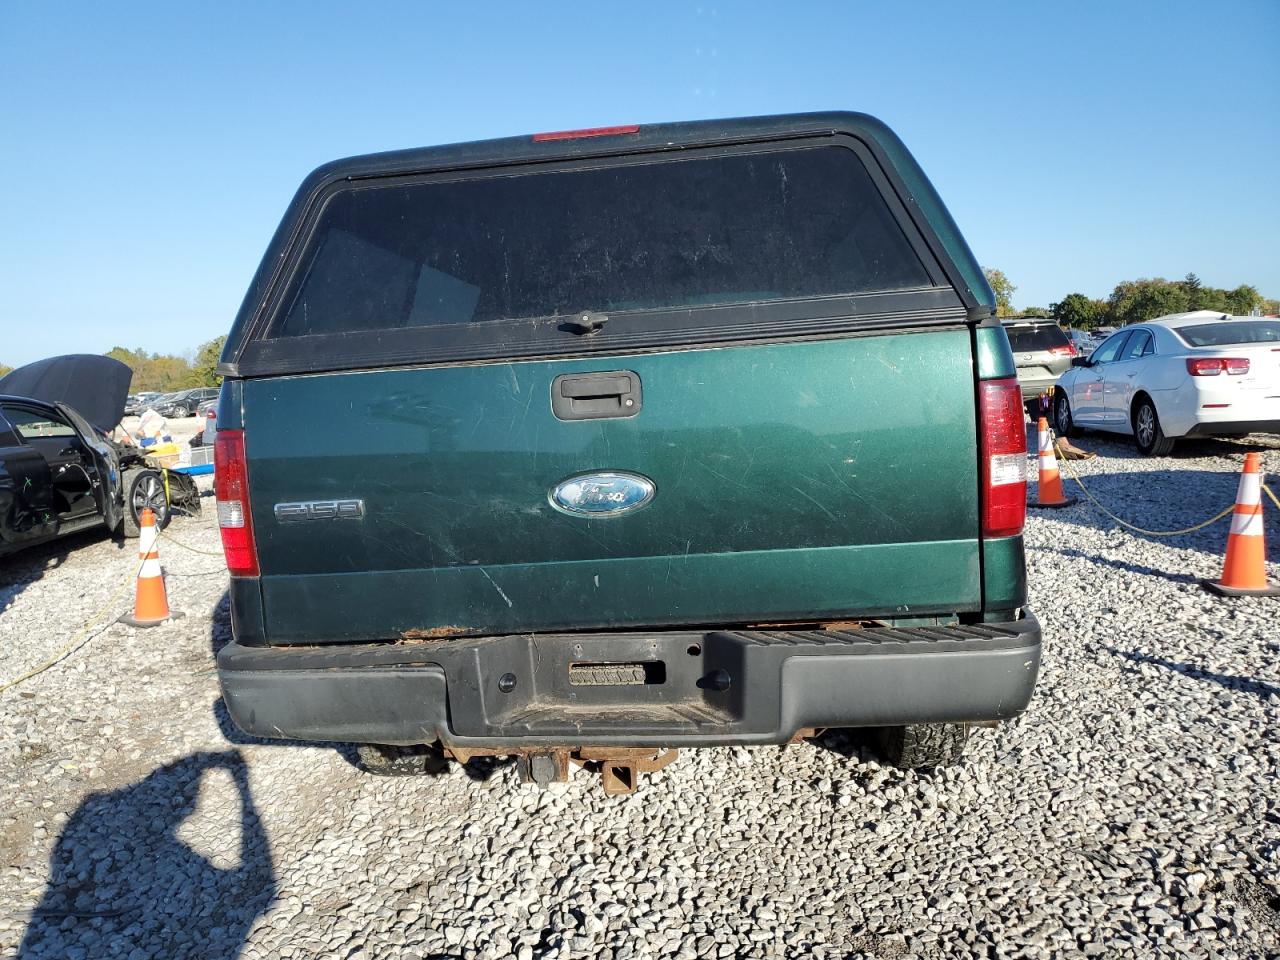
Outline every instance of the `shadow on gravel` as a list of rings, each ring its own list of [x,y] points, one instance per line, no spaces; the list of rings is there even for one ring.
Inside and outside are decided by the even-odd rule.
[[[1234,504],[1239,480],[1239,473],[1184,469],[1121,471],[1081,476],[1090,493],[1109,510],[1130,523],[1154,531],[1181,529],[1204,521]],[[1077,482],[1063,469],[1063,487],[1067,496],[1078,500],[1073,506],[1059,509],[1028,508],[1028,516],[1103,531],[1122,529],[1134,538],[1186,548],[1191,547],[1219,554],[1224,550],[1229,526],[1229,516],[1193,533],[1157,537],[1122,528],[1083,495]],[[1280,542],[1280,512],[1267,500],[1264,506],[1265,533],[1272,543]],[[1035,502],[1036,485],[1033,479],[1028,485],[1029,501]]]
[[[1065,557],[1089,560],[1096,565],[1106,566],[1121,571],[1152,576],[1168,581],[1187,584],[1198,584],[1203,578],[1190,574],[1172,573],[1142,564],[1105,558],[1074,548],[1042,547],[1030,546],[1026,548],[1028,553],[1050,553]]]
[[[1280,686],[1248,677],[1216,673],[1193,665],[1135,651],[1125,651],[1110,647],[1103,647],[1109,652],[1116,656],[1134,663],[1144,663],[1162,667],[1192,678],[1217,684],[1230,689],[1257,696],[1263,699],[1270,697],[1280,698]]]
[[[137,784],[87,796],[67,822],[51,855],[49,884],[29,923],[17,957],[26,960],[43,957],[149,956],[219,958],[238,958],[254,919],[272,903],[277,891],[269,843],[252,800],[245,763],[238,750],[198,753],[157,769]]]
[[[1179,439],[1168,458],[1173,460],[1215,457],[1241,457],[1248,451],[1280,451],[1280,436],[1268,434],[1252,434],[1241,438],[1220,438],[1204,437]],[[1072,439],[1073,444],[1086,450],[1098,452],[1101,456],[1142,457],[1131,436],[1084,429],[1078,429]],[[1038,423],[1028,420],[1027,425],[1028,453],[1038,453]],[[1048,426],[1054,427],[1051,419]]]
[[[101,541],[113,541],[105,527],[99,527],[21,550],[14,554],[0,558],[0,613],[4,612],[24,590],[64,564],[73,551]],[[125,542],[116,538],[113,543],[117,549],[124,550]]]
[[[872,759],[878,759],[874,745],[874,738],[871,730],[854,728],[830,728],[822,731],[816,736],[805,738],[807,743],[814,747],[860,763]]]

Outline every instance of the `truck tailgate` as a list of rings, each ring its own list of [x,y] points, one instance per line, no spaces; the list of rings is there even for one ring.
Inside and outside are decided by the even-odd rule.
[[[926,615],[980,609],[978,465],[971,330],[960,327],[621,355],[360,371],[244,381],[243,412],[266,632],[272,643],[346,641],[541,631]],[[642,386],[642,405],[635,416],[579,420],[558,419],[550,403],[557,376],[607,372],[632,373]],[[638,510],[606,519],[569,515],[552,505],[550,493],[567,478],[618,470],[652,481],[653,500]],[[280,512],[277,504],[361,500],[361,516]]]

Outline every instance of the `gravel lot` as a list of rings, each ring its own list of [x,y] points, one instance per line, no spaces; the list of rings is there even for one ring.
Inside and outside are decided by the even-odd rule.
[[[187,618],[146,632],[112,624],[55,667],[0,696],[0,955],[49,958],[149,957],[611,957],[1278,956],[1280,941],[1280,599],[1217,600],[1195,584],[1219,573],[1227,525],[1164,541],[1121,532],[1086,504],[1033,515],[1026,527],[1033,603],[1047,631],[1044,667],[1032,709],[1019,721],[975,735],[965,767],[928,775],[882,769],[856,741],[831,735],[821,746],[689,751],[629,797],[609,799],[586,773],[545,791],[520,785],[510,765],[476,765],[431,778],[379,779],[358,772],[348,749],[255,742],[232,730],[220,705],[211,652],[229,636],[221,560],[161,542],[171,604]],[[17,676],[58,650],[133,572],[134,553],[99,535],[85,535],[6,560],[0,568],[0,682]],[[1165,529],[1202,520],[1233,500],[1242,450],[1263,447],[1269,473],[1280,474],[1280,441],[1190,443],[1173,458],[1141,460],[1129,444],[1087,436],[1078,443],[1103,455],[1076,467],[1099,498],[1138,524]],[[210,497],[201,518],[176,521],[170,535],[202,551],[219,549]],[[1267,503],[1271,557],[1280,549],[1280,517]]]

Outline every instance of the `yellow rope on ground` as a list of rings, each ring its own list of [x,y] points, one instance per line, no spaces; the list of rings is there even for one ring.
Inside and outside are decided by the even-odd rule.
[[[77,646],[88,639],[86,635],[97,625],[98,620],[114,606],[132,582],[134,583],[142,567],[143,559],[139,560],[138,564],[132,573],[74,636],[64,647],[43,663],[11,681],[0,683],[0,694],[5,691],[45,671],[73,652]]]
[[[1143,528],[1124,520],[1109,510],[1099,501],[1092,494],[1082,480],[1075,472],[1068,461],[1064,460],[1062,464],[1065,470],[1080,487],[1088,499],[1106,515],[1124,527],[1146,535],[1161,537],[1179,536],[1200,530],[1229,516],[1234,511],[1234,503],[1213,517],[1198,524],[1177,530],[1167,531],[1156,531]]]
[[[1271,489],[1271,488],[1264,483],[1260,486],[1267,494],[1278,509],[1280,509],[1280,499],[1278,499],[1276,494]]]
[[[223,559],[225,555],[223,550],[209,551],[193,547],[171,536],[166,529],[158,531],[158,536],[163,539],[193,553],[208,556],[215,556]]]
[[[46,661],[11,681],[0,683],[0,694],[36,676],[50,668],[75,651],[77,647],[93,637],[86,636],[98,625],[99,620],[116,604],[131,584],[136,583],[137,577],[141,570],[143,560],[140,559],[137,566],[128,577],[111,596],[90,618],[71,640]],[[223,558],[223,551],[204,551],[185,544],[175,539],[166,532],[158,530],[158,535],[168,542],[173,543],[194,553]],[[219,568],[213,571],[201,571],[202,576],[223,572],[226,568]]]

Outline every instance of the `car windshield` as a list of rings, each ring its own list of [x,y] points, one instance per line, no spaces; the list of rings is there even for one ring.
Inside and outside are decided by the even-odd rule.
[[[1005,328],[1009,338],[1011,347],[1014,352],[1027,352],[1042,351],[1069,344],[1067,337],[1056,324],[1040,324],[1038,325],[1010,325]]]
[[[1194,347],[1207,347],[1254,343],[1280,342],[1280,319],[1259,319],[1257,320],[1233,321],[1192,325],[1176,328],[1179,335],[1189,344]]]

